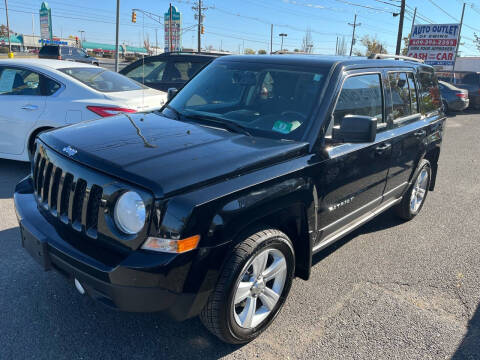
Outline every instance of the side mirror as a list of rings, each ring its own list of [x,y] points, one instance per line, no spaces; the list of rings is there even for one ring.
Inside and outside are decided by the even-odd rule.
[[[174,97],[175,97],[178,92],[178,89],[176,88],[169,88],[167,94],[167,101],[169,101]]]
[[[338,126],[333,128],[332,137],[334,141],[349,143],[363,143],[374,142],[376,137],[377,123],[377,118],[367,116],[353,115],[347,115],[342,118],[339,128]]]

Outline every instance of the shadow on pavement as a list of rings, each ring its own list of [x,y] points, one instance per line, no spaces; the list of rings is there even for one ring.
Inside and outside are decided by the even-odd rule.
[[[466,334],[454,355],[453,354],[452,360],[479,359],[480,357],[480,304],[479,304],[471,320],[469,321],[467,334]]]
[[[7,160],[0,159],[0,199],[12,198],[15,186],[19,181],[29,173],[30,169],[30,163],[26,162],[22,162]]]
[[[197,317],[179,323],[160,313],[129,313],[113,310],[78,293],[75,289],[73,283],[54,271],[44,272],[21,246],[19,229],[16,227],[0,231],[0,242],[2,246],[2,253],[0,263],[4,269],[0,274],[0,306],[3,310],[0,319],[1,338],[0,359],[97,359],[100,353],[102,359],[214,359],[223,357],[237,350],[240,346],[224,344],[206,330]]]
[[[339,240],[325,249],[319,252],[313,256],[312,261],[312,265],[314,265],[321,261],[359,235],[364,234],[372,233],[394,227],[404,223],[401,219],[396,216],[393,209],[389,209],[389,210],[379,215],[359,228]]]

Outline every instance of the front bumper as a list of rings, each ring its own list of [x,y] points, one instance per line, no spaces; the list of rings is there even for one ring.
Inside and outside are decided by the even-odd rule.
[[[92,257],[61,237],[62,232],[54,222],[50,222],[39,210],[34,196],[31,178],[26,178],[17,185],[14,196],[15,208],[22,235],[22,245],[41,265],[46,270],[53,269],[71,279],[77,279],[91,297],[109,306],[123,311],[146,312],[165,311],[178,321],[197,315],[201,311],[214,287],[227,250],[227,245],[207,249],[201,248],[181,255],[149,252],[141,250],[129,251],[118,263],[102,262],[99,256]],[[72,229],[71,236],[77,236]],[[99,247],[99,252],[105,251]]]

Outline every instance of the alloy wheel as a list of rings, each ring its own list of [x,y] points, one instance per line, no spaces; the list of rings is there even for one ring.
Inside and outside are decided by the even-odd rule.
[[[412,213],[417,213],[419,210],[425,198],[429,181],[429,175],[428,170],[424,167],[421,171],[417,178],[411,195],[410,202],[410,209]]]
[[[274,309],[278,302],[282,293],[285,283],[287,275],[287,263],[285,257],[281,251],[273,248],[269,248],[262,251],[255,255],[244,267],[237,282],[237,288],[233,300],[233,314],[236,322],[241,328],[251,329],[256,327],[264,321]]]

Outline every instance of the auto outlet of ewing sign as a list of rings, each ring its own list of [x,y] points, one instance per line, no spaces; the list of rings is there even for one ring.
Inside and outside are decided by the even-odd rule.
[[[448,70],[452,70],[455,60],[455,56],[460,30],[460,24],[423,24],[421,25],[415,25],[412,32],[408,50],[408,56],[424,60],[426,64],[434,66],[439,69]]]

